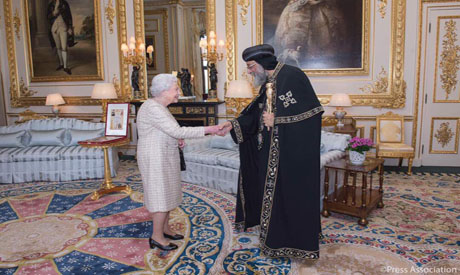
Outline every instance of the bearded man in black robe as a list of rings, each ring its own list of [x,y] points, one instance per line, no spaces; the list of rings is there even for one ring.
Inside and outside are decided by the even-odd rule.
[[[320,211],[320,158],[321,116],[324,111],[316,95],[308,78],[299,68],[278,63],[272,46],[264,44],[248,48],[243,53],[243,58],[247,65],[248,72],[254,76],[256,86],[261,85],[259,93],[254,99],[241,113],[239,117],[223,124],[223,133],[230,131],[233,139],[239,145],[240,159],[240,172],[237,197],[236,224],[245,230],[250,227],[260,225],[260,246],[262,254],[272,257],[290,257],[304,259],[319,259],[319,240],[321,236]],[[267,113],[267,99],[266,86],[268,82],[273,83],[272,104],[272,113]]]

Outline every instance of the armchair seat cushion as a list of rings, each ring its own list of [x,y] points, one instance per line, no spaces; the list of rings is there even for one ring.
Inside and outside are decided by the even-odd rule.
[[[191,162],[204,164],[209,165],[217,165],[218,163],[217,156],[223,151],[222,149],[210,148],[198,148],[198,149],[191,151],[184,155],[185,160]]]
[[[409,152],[413,152],[414,150],[415,149],[411,146],[401,143],[379,143],[378,146],[379,151],[388,151]]]
[[[53,161],[60,160],[60,156],[59,152],[60,146],[35,146],[33,147],[26,147],[21,149],[17,151],[12,154],[12,162],[23,162],[28,161],[26,162],[37,161]]]

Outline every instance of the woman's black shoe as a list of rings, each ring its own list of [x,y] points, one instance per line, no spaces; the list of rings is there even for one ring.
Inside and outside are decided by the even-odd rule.
[[[171,235],[164,233],[164,237],[168,238],[172,240],[179,240],[184,239],[184,236],[179,234]]]
[[[156,247],[157,247],[162,250],[167,251],[169,251],[177,249],[178,247],[177,245],[173,243],[169,243],[168,245],[162,245],[151,238],[149,238],[149,240],[150,248],[153,249]]]

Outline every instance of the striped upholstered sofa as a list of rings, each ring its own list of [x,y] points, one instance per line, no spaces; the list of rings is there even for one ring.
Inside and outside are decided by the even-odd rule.
[[[238,147],[232,140],[230,134],[224,137],[214,136],[208,136],[204,138],[186,140],[186,146],[184,149],[184,156],[186,164],[186,171],[182,171],[182,179],[183,181],[215,189],[219,191],[231,194],[236,194],[237,190],[238,176],[240,164]],[[345,150],[351,137],[347,135],[322,131],[321,140],[321,182],[324,183],[324,172],[323,166],[332,161],[341,158],[345,155]],[[321,188],[321,194],[325,191]]]
[[[13,183],[39,181],[66,181],[99,178],[104,178],[104,155],[101,149],[80,147],[76,142],[104,135],[105,124],[88,122],[71,118],[57,118],[50,119],[31,120],[17,125],[0,127],[0,183]],[[110,149],[109,154],[112,175],[115,176],[119,156]]]

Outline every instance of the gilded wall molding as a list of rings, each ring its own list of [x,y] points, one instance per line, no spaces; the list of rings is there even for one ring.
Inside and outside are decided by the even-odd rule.
[[[430,138],[429,149],[429,154],[458,154],[460,127],[460,118],[456,117],[432,117],[431,120]],[[454,142],[453,150],[435,150],[433,144],[435,138],[437,143],[443,148],[449,144],[453,138]],[[445,121],[440,123],[438,129],[434,130],[435,122],[436,120],[441,121]],[[453,127],[451,125],[448,121],[452,121]]]
[[[236,40],[237,36],[236,17],[236,3],[232,0],[225,0],[225,18],[226,36],[227,50],[226,54],[227,58],[227,83],[232,80],[236,79],[236,63],[237,65],[236,59],[237,47]]]
[[[107,5],[105,9],[105,13],[108,24],[109,31],[112,35],[114,31],[113,26],[115,15],[116,15],[112,0],[109,0]]]
[[[391,28],[390,58],[388,84],[388,88],[386,93],[376,94],[350,94],[353,105],[358,106],[372,106],[378,108],[386,108],[395,109],[404,107],[406,98],[406,84],[403,78],[404,74],[405,26],[406,4],[406,0],[393,0],[391,7]],[[236,20],[235,5],[233,0],[226,0],[226,21],[227,43],[227,82],[235,79],[234,67],[236,67],[236,59],[235,55],[236,51],[236,44],[237,31],[234,23]],[[262,16],[263,5],[261,0],[256,0],[256,14],[258,15],[256,21],[256,39],[257,43],[263,42],[262,31]],[[368,22],[370,14],[370,5],[366,4],[363,13],[363,21]],[[328,104],[331,96],[332,95],[317,95],[323,105]],[[364,45],[368,45],[369,35],[363,35]],[[333,74],[337,75],[335,70],[325,75],[329,75]],[[315,73],[308,72],[309,75],[315,75]],[[368,0],[363,3],[369,3]]]
[[[378,10],[382,19],[385,17],[386,13],[387,1],[389,0],[378,0]]]
[[[37,93],[37,91],[31,90],[24,82],[23,78],[21,76],[21,79],[19,83],[19,89],[21,97],[30,97],[35,94]]]
[[[323,69],[319,70],[311,69],[302,69],[310,76],[316,75],[319,76],[328,76],[332,75],[337,76],[363,75],[367,75],[369,72],[369,51],[370,29],[369,30],[370,22],[371,8],[370,4],[370,0],[362,0],[362,9],[363,7],[362,16],[363,23],[362,26],[362,57],[361,61],[362,67],[360,68],[352,68],[330,69]],[[256,44],[263,44],[263,0],[256,0]],[[397,1],[406,1],[404,0],[394,0]]]
[[[132,90],[130,82],[129,69],[129,65],[123,61],[123,53],[120,48],[122,43],[127,43],[127,24],[126,19],[127,21],[126,6],[126,0],[116,0],[116,4],[117,12],[118,16],[116,16],[118,29],[117,31],[118,35],[118,42],[119,56],[118,56],[120,64],[120,80],[122,99],[126,101],[130,101],[132,96]]]
[[[451,140],[454,135],[454,134],[451,128],[450,129],[450,125],[448,122],[444,122],[442,123],[441,123],[434,136],[437,140],[438,143],[441,144],[442,147],[445,147]]]
[[[41,106],[45,104],[46,97],[41,96],[33,97],[37,92],[30,89],[27,83],[27,77],[22,77],[19,82],[18,62],[16,48],[16,43],[14,38],[15,32],[13,28],[15,23],[15,18],[20,13],[16,9],[16,15],[13,16],[12,11],[12,0],[4,0],[3,3],[5,27],[9,79],[9,85],[10,101],[11,107],[17,108],[18,107]],[[90,96],[79,96],[73,97],[65,97],[66,103],[70,105],[96,105],[100,104],[100,101],[91,99]],[[98,12],[95,16],[97,20],[96,36],[100,35],[99,26],[100,28],[99,13]],[[100,58],[101,66],[98,65],[98,74],[102,75],[103,68],[102,67],[102,57]],[[26,66],[29,59],[27,58],[27,50],[26,48],[24,53],[25,57],[25,61],[24,66]],[[95,10],[99,11],[99,5],[97,1],[95,5]],[[98,47],[97,56],[102,54]],[[27,14],[25,5],[23,5],[24,10],[24,14]],[[64,79],[55,79],[59,81]],[[30,59],[30,51],[29,53],[29,57]]]
[[[459,69],[460,59],[460,46],[456,45],[457,39],[456,27],[456,22],[452,19],[445,22],[444,28],[446,32],[444,35],[444,39],[442,42],[443,48],[442,52],[440,56],[441,60],[438,67],[442,70],[442,74],[440,75],[440,79],[442,83],[442,88],[445,92],[445,100],[449,100],[449,96],[454,89],[455,91],[457,84],[457,73]]]
[[[360,90],[365,93],[378,94],[382,94],[387,92],[388,90],[388,74],[385,70],[383,66],[380,72],[376,78],[376,81],[372,84],[365,85],[364,87],[359,89]]]
[[[19,13],[17,9],[15,10],[15,14],[13,18],[13,23],[15,30],[16,35],[18,40],[20,40],[20,34],[21,20],[19,16]]]
[[[10,99],[12,107],[24,107],[29,106],[20,101],[19,86],[17,75],[18,75],[16,63],[16,45],[14,37],[14,33],[12,23],[12,19],[11,0],[4,0],[3,3],[4,17],[5,23],[6,41],[8,61],[8,66],[10,85],[9,89],[10,95]]]
[[[135,35],[136,39],[140,39],[145,40],[144,21],[144,11],[143,0],[133,0],[134,10],[134,19]],[[139,100],[147,99],[147,80],[146,63],[144,59],[139,70],[139,76],[138,80],[140,96],[132,99]]]
[[[250,0],[238,0],[238,4],[241,8],[240,17],[243,25],[246,25],[247,23],[247,17],[248,9],[250,5]]]

